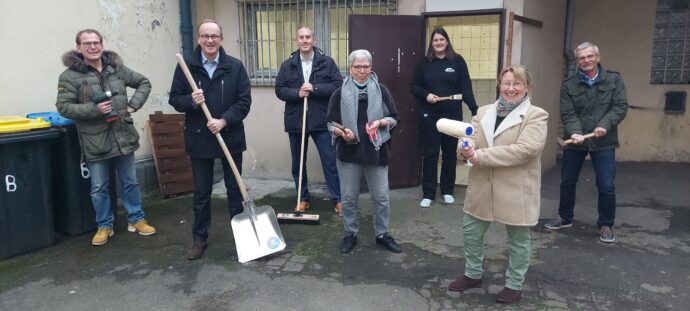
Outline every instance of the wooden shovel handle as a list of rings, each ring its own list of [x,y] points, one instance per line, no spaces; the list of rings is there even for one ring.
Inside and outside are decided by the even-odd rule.
[[[300,147],[300,153],[299,176],[298,180],[297,203],[297,207],[298,209],[300,204],[301,198],[301,193],[303,173],[304,150],[306,129],[307,110],[308,98],[306,95],[303,100],[303,112],[302,131]]]
[[[232,157],[220,133],[216,133],[215,135],[224,153],[226,158],[230,165],[232,170],[235,177],[244,201],[249,201],[249,197],[244,184],[241,178],[240,174]],[[186,64],[182,55],[178,53],[176,55],[178,62],[186,77],[190,85],[194,91],[199,90]],[[204,101],[200,104],[206,117],[209,121],[213,119]]]
[[[583,136],[584,140],[586,140],[595,136],[595,133],[590,133]],[[569,139],[564,141],[564,144],[570,144],[574,143],[574,141],[573,139]]]

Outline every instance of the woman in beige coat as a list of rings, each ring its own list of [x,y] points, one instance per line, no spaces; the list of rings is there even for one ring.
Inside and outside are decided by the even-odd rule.
[[[466,262],[466,272],[449,285],[449,291],[461,291],[482,285],[483,237],[491,222],[498,222],[506,225],[508,236],[509,256],[505,288],[497,294],[496,301],[502,303],[519,302],[525,274],[529,266],[531,240],[529,227],[537,224],[540,206],[541,163],[540,158],[545,142],[547,134],[548,113],[541,108],[531,105],[528,94],[531,78],[525,66],[513,65],[502,70],[499,76],[500,97],[494,104],[480,107],[472,122],[475,132],[468,140],[468,145],[459,144],[458,153],[473,164],[469,174],[468,189],[465,197],[463,227]]]

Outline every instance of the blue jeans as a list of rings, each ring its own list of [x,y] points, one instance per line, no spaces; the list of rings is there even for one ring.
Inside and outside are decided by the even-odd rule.
[[[135,223],[143,219],[145,215],[142,209],[141,196],[140,188],[136,178],[136,172],[134,160],[134,153],[99,161],[87,162],[91,178],[91,197],[93,205],[95,209],[97,226],[100,228],[110,228],[113,226],[114,216],[111,209],[109,188],[110,180],[110,167],[114,166],[120,181],[122,192],[122,201],[124,206],[128,213],[128,223]]]
[[[592,164],[596,175],[596,183],[598,191],[598,211],[599,217],[597,223],[597,227],[607,226],[612,227],[614,224],[616,203],[615,188],[615,149],[595,151],[565,149],[563,153],[561,177],[559,213],[560,218],[566,222],[571,222],[574,216],[574,209],[576,193],[576,187],[581,169],[588,153],[590,155]]]
[[[332,143],[331,134],[327,131],[317,131],[313,132],[307,132],[305,136],[306,143],[310,135],[317,148],[320,157],[326,185],[333,203],[337,203],[341,201],[340,184],[336,162],[335,149]],[[292,160],[292,173],[296,189],[298,188],[299,178],[299,171],[300,149],[302,145],[300,142],[301,138],[301,133],[289,133],[290,144]],[[309,202],[311,199],[308,189],[307,166],[307,160],[308,142],[304,148],[304,160],[302,182],[300,201]]]

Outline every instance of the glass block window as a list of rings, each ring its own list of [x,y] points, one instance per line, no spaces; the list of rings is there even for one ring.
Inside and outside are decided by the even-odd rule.
[[[652,84],[690,84],[690,11],[689,6],[690,0],[657,0],[657,7],[655,23],[653,51],[650,82]]]

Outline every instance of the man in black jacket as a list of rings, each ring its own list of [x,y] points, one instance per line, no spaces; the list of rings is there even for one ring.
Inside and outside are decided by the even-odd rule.
[[[206,20],[199,24],[197,38],[198,44],[191,58],[186,61],[199,89],[193,92],[179,64],[176,68],[171,88],[169,102],[177,111],[185,113],[184,139],[186,152],[191,158],[195,190],[193,208],[194,212],[193,235],[193,243],[187,254],[189,260],[199,259],[203,255],[211,221],[210,204],[213,182],[213,170],[215,158],[222,158],[225,185],[227,189],[228,206],[231,218],[243,211],[241,193],[230,167],[214,134],[220,133],[226,144],[239,171],[242,167],[242,152],[246,150],[245,136],[243,122],[250,109],[251,99],[249,78],[243,64],[237,59],[226,54],[221,45],[223,38],[221,27],[214,21]],[[199,105],[205,102],[213,118],[208,121]]]
[[[341,215],[340,192],[340,186],[331,137],[326,125],[326,113],[329,100],[334,91],[342,85],[342,77],[338,68],[333,59],[323,54],[323,52],[314,46],[316,40],[313,31],[307,27],[300,27],[297,32],[297,41],[299,49],[291,54],[290,58],[283,62],[277,76],[275,90],[277,97],[285,102],[284,122],[285,130],[289,136],[292,159],[292,173],[297,189],[299,180],[300,155],[301,147],[305,150],[304,165],[300,199],[301,201],[296,207],[295,212],[302,212],[309,207],[310,198],[306,170],[306,156],[309,136],[311,136],[319,152],[326,184],[337,213]],[[308,107],[304,148],[301,141],[304,97],[308,97]]]

